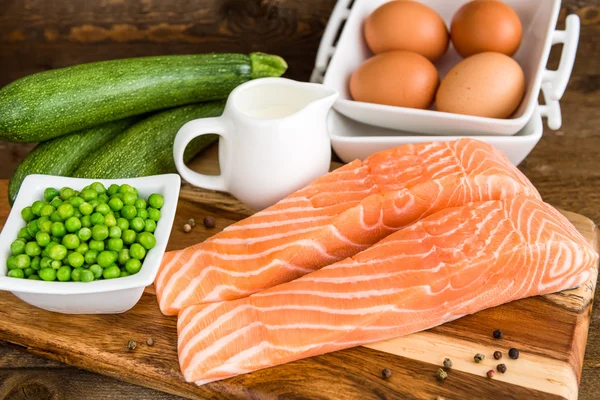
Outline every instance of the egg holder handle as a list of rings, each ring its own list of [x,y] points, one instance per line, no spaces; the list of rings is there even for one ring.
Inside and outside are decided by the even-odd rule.
[[[571,75],[576,56],[580,33],[580,20],[577,15],[573,14],[566,17],[566,30],[555,30],[552,34],[552,45],[563,43],[559,64],[557,70],[550,70],[546,69],[543,71],[541,89],[545,104],[538,106],[541,116],[546,118],[548,127],[553,130],[559,129],[562,124],[562,115],[559,101],[564,93]],[[321,39],[310,81],[318,83],[322,83],[329,63],[336,49],[336,42],[343,30],[343,25],[348,18],[350,14],[354,0],[338,0],[333,10]]]

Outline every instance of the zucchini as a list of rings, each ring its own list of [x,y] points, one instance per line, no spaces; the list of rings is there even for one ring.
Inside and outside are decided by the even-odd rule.
[[[0,139],[15,142],[37,142],[123,118],[156,110],[205,101],[225,99],[235,87],[251,79],[270,76],[280,76],[288,68],[282,57],[261,53],[246,54],[214,54],[144,57],[91,63],[47,71],[25,77],[0,89]]]
[[[77,177],[99,179],[122,178],[129,178],[176,172],[173,156],[173,143],[178,130],[188,121],[199,118],[216,117],[222,114],[225,105],[225,101],[220,101],[180,107],[161,112],[139,122],[117,136],[112,140],[94,152],[78,167],[73,176]],[[184,156],[186,162],[217,139],[218,135],[203,135],[193,140],[186,149]]]
[[[133,117],[127,119],[111,122],[103,125],[67,135],[38,144],[25,158],[20,164],[10,179],[8,188],[9,202],[12,206],[23,180],[29,174],[44,174],[64,176],[70,176],[81,162],[88,154],[106,143],[116,135],[132,125],[138,118]]]

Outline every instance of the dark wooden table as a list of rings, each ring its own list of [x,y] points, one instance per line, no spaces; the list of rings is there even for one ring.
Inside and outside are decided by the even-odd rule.
[[[216,51],[246,52],[262,51],[283,55],[290,65],[287,77],[306,81],[311,72],[320,37],[336,0],[0,0],[0,86],[25,75],[53,68],[99,60],[149,55],[197,53]],[[600,158],[600,57],[600,0],[563,0],[559,27],[563,27],[566,14],[577,13],[583,22],[577,60],[569,86],[562,100],[563,126],[559,131],[545,130],[542,140],[520,167],[540,191],[545,200],[559,207],[583,214],[600,224],[600,170],[596,163]],[[29,354],[23,349],[0,342],[0,399],[170,399],[175,397],[73,368]],[[584,400],[597,399],[600,392],[600,306],[593,311],[579,397]],[[18,145],[0,142],[0,179],[7,178],[33,145]],[[552,51],[550,67],[557,67],[559,48]],[[596,291],[596,305],[600,300],[600,291]]]

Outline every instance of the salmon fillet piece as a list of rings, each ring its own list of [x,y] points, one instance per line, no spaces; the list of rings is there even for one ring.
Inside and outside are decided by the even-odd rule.
[[[178,323],[178,347],[180,366],[186,381],[202,384],[325,353],[400,336],[427,329],[478,311],[522,298],[565,290],[582,285],[592,276],[598,255],[567,219],[552,207],[533,197],[519,196],[506,200],[481,202],[443,210],[393,234],[363,252],[292,281],[238,300],[187,307],[180,313]]]
[[[166,253],[155,282],[161,312],[173,316],[182,308],[196,304],[236,299],[296,278],[360,252],[395,231],[425,216],[447,207],[461,205],[474,201],[501,199],[524,194],[539,198],[537,191],[520,171],[509,162],[501,152],[482,142],[469,139],[463,139],[453,142],[406,145],[374,154],[363,162],[355,161],[324,176],[272,206],[227,228],[206,241],[182,250]]]

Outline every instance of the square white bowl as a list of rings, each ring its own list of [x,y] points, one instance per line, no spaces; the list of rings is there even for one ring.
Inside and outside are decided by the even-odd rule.
[[[140,300],[145,287],[153,283],[157,273],[168,242],[176,211],[180,187],[180,176],[176,174],[166,174],[139,178],[115,179],[86,179],[44,175],[30,175],[25,178],[6,222],[0,234],[0,290],[10,291],[22,300],[34,306],[51,311],[68,314],[105,314],[122,313],[132,308]],[[140,197],[146,198],[153,193],[158,193],[164,196],[164,202],[155,232],[156,246],[148,251],[140,271],[136,274],[121,278],[88,282],[48,282],[7,277],[7,259],[10,255],[10,244],[15,240],[20,229],[26,225],[20,214],[22,209],[37,200],[42,200],[45,188],[52,187],[58,189],[66,186],[78,190],[96,181],[101,182],[107,188],[112,184],[122,184],[127,183],[138,189]]]
[[[348,84],[351,74],[372,54],[365,43],[363,32],[363,22],[377,7],[391,0],[357,0],[353,3],[349,0],[338,0],[320,45],[312,81],[322,80],[323,84],[338,91],[341,95],[333,107],[339,112],[362,123],[386,128],[435,135],[513,135],[520,131],[531,119],[542,83],[547,85],[552,101],[558,101],[563,93],[571,73],[579,36],[579,19],[575,16],[569,16],[566,31],[555,31],[561,0],[502,0],[514,9],[519,16],[523,27],[523,37],[521,45],[514,57],[524,70],[526,81],[526,94],[520,106],[510,119],[487,118],[434,111],[434,106],[429,110],[412,109],[353,101],[349,93]],[[454,14],[467,0],[418,0],[437,11],[449,27]],[[441,80],[451,68],[462,59],[450,44],[448,51],[436,64]],[[558,71],[549,71],[545,69],[551,46],[557,43],[565,43]],[[344,23],[339,40],[335,44],[335,35]]]

